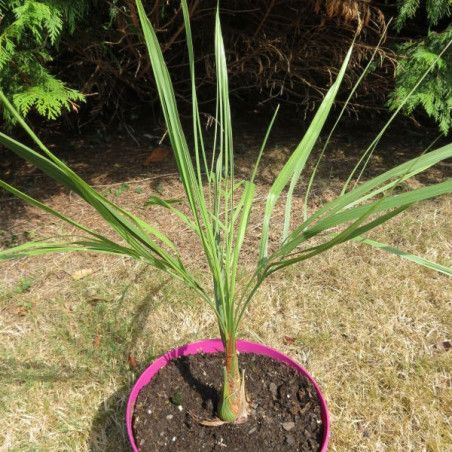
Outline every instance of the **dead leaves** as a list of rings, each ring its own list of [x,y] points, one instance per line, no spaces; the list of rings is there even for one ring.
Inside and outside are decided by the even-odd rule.
[[[99,332],[97,330],[96,335],[94,341],[94,347],[97,348],[100,346],[101,342],[101,336]]]
[[[129,352],[127,360],[130,368],[134,368],[138,365],[134,356],[130,353]]]
[[[94,272],[93,269],[87,268],[83,269],[81,269],[71,274],[72,279],[77,281],[78,280],[82,279],[90,275]]]
[[[212,420],[204,420],[199,417],[192,412],[188,410],[188,414],[198,423],[205,426],[210,427],[217,427],[227,423],[226,422],[221,420],[218,418],[216,418]]]
[[[368,26],[372,19],[376,25],[377,23],[381,28],[384,24],[384,16],[378,8],[374,8],[369,4],[369,0],[363,0],[359,1],[355,0],[329,0],[324,4],[326,16],[331,19],[342,20],[346,25],[353,22],[357,24],[357,34],[359,34],[363,28]],[[314,9],[315,13],[320,14],[323,1],[317,0]]]
[[[152,163],[157,163],[166,160],[170,153],[170,149],[169,148],[161,147],[155,147],[152,151],[147,157],[144,162],[143,165],[148,165]]]
[[[448,340],[443,340],[439,339],[438,341],[437,339],[436,346],[437,350],[445,352],[450,351],[452,348],[452,341]]]

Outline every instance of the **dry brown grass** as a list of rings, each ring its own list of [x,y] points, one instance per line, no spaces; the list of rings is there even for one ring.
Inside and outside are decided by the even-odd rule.
[[[125,406],[129,392],[138,375],[153,358],[169,349],[193,340],[218,336],[215,319],[210,310],[179,284],[141,264],[106,256],[74,254],[46,256],[3,263],[0,290],[0,368],[1,382],[0,451],[128,451],[124,427]],[[331,451],[444,451],[452,449],[452,352],[441,349],[440,342],[452,339],[452,286],[450,278],[422,268],[396,257],[356,244],[348,244],[273,277],[263,286],[250,306],[241,330],[241,337],[270,345],[297,359],[318,381],[327,399],[332,420]],[[452,196],[445,196],[412,209],[372,234],[374,238],[452,266]],[[66,227],[27,207],[24,215],[10,226],[15,231],[28,230],[38,236],[69,231]],[[63,193],[56,193],[47,200],[96,225],[96,219],[77,201]],[[157,220],[168,229],[173,229],[193,260],[197,258],[186,230],[178,230],[174,217],[162,215]],[[75,282],[71,276],[76,270],[93,269],[92,275]],[[132,208],[144,198],[130,191],[125,198]],[[177,178],[170,176],[162,190],[177,190]],[[134,357],[139,365],[131,366],[129,355]],[[23,281],[27,278],[33,279],[29,289]]]

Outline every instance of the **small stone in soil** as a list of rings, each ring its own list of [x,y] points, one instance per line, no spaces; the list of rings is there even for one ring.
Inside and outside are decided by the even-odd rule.
[[[289,431],[293,429],[294,429],[295,425],[295,423],[293,422],[284,422],[282,425],[283,429],[287,431]]]
[[[271,382],[269,386],[269,389],[271,393],[273,398],[275,399],[277,395],[277,387],[275,383],[273,382]]]

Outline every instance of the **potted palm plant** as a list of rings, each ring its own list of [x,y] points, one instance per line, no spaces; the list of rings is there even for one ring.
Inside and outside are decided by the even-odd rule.
[[[452,269],[374,241],[366,237],[366,233],[399,214],[415,203],[452,191],[452,180],[400,193],[395,190],[400,184],[452,155],[452,144],[429,151],[366,182],[360,182],[360,176],[377,144],[396,112],[363,155],[338,196],[312,212],[307,207],[316,171],[326,149],[326,143],[312,173],[307,179],[302,212],[293,212],[292,203],[295,188],[306,171],[306,164],[328,117],[352,53],[350,48],[335,81],[330,88],[305,134],[274,181],[268,193],[261,223],[260,243],[255,269],[238,288],[237,280],[242,248],[246,238],[257,189],[256,175],[277,110],[268,128],[259,155],[248,180],[238,181],[234,171],[234,156],[226,61],[218,9],[215,24],[215,57],[217,76],[217,89],[215,131],[212,149],[207,149],[198,107],[195,83],[195,59],[186,0],[182,0],[192,86],[192,123],[193,145],[189,146],[180,119],[172,83],[154,30],[141,3],[136,0],[143,34],[149,54],[172,148],[185,192],[189,215],[177,207],[177,201],[151,196],[148,203],[171,211],[199,239],[212,280],[208,284],[186,267],[174,242],[163,232],[112,202],[94,189],[47,149],[1,91],[0,99],[38,147],[36,151],[0,132],[0,143],[41,170],[94,207],[116,234],[119,240],[109,238],[67,217],[1,180],[0,186],[27,202],[50,213],[81,231],[79,236],[54,238],[29,242],[0,252],[1,260],[54,252],[84,251],[107,253],[143,261],[181,281],[213,309],[218,323],[220,340],[214,343],[198,344],[177,349],[165,357],[164,361],[145,372],[135,387],[129,402],[128,423],[132,445],[137,451],[131,431],[132,411],[139,391],[170,358],[201,351],[207,353],[222,350],[224,354],[221,379],[222,393],[216,409],[218,420],[211,422],[233,425],[246,421],[254,401],[248,401],[245,389],[245,378],[240,372],[239,351],[256,351],[276,358],[275,352],[237,341],[240,324],[256,291],[270,275],[294,264],[305,261],[347,241],[353,240],[385,250],[437,271],[452,275]],[[311,381],[322,407],[323,427],[321,450],[325,450],[328,439],[328,418],[325,405],[319,389],[305,371],[287,358],[278,355],[278,359],[287,363]],[[272,216],[279,202],[285,202],[284,226],[277,236],[272,228]]]

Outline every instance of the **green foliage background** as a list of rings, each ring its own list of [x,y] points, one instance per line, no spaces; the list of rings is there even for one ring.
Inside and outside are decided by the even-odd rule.
[[[0,4],[0,87],[11,99],[22,115],[26,116],[31,109],[35,109],[39,114],[49,119],[55,119],[61,115],[63,109],[77,108],[76,103],[84,101],[84,96],[76,90],[69,87],[52,73],[52,51],[58,49],[63,33],[74,34],[78,22],[83,19],[89,7],[89,0],[2,0]],[[2,114],[8,124],[13,124],[14,120],[9,113],[3,106]]]
[[[139,37],[133,0],[0,0],[0,87],[22,115],[27,116],[32,111],[49,120],[57,119],[66,111],[77,111],[87,95],[92,96],[89,108],[83,109],[94,115],[102,112],[106,117],[108,108],[114,108],[116,113],[126,104],[130,94],[141,100],[156,99],[152,79],[143,57],[145,53]],[[452,0],[386,0],[386,11],[380,2],[359,3],[383,10],[387,22],[391,16],[396,16],[386,45],[388,50],[394,49],[396,54],[386,53],[387,60],[397,61],[396,78],[392,80],[393,68],[379,75],[363,92],[371,93],[370,98],[359,98],[357,104],[382,109],[385,98],[389,109],[395,111],[428,67],[436,61],[435,67],[403,108],[403,113],[418,116],[423,111],[434,120],[443,134],[447,135],[452,127],[452,49],[440,56],[441,51],[452,38],[451,14]],[[146,1],[147,8],[158,23],[163,43],[167,41],[166,56],[176,64],[185,64],[178,52],[185,47],[180,44],[177,33],[164,32],[173,21],[176,29],[180,25],[176,17],[180,1]],[[322,72],[306,73],[305,92],[298,92],[304,89],[302,85],[293,88],[292,99],[277,95],[275,101],[301,105],[298,95],[306,99],[306,106],[314,105],[327,83]],[[256,98],[259,90],[272,82],[268,75],[260,74],[259,62],[273,55],[263,53],[255,61],[247,60],[248,67],[256,81],[237,78],[238,71],[230,78],[234,86],[249,86],[245,98]],[[313,11],[318,3],[326,8],[337,0],[308,0],[314,17],[321,17]],[[14,124],[14,119],[3,107],[0,111],[5,123],[10,126]],[[281,47],[274,52],[277,59],[268,64],[278,66],[278,54],[288,58]],[[364,67],[367,56],[362,54],[353,65]],[[309,61],[309,55],[302,55],[302,65],[306,60],[306,66],[320,66]],[[257,38],[249,45],[255,45],[257,55],[263,45]],[[319,25],[317,34],[329,34],[328,30]],[[204,1],[203,6],[207,11],[215,2]],[[252,22],[255,18],[244,15],[239,19]],[[329,71],[336,71],[336,62],[330,62]],[[183,96],[183,83],[178,83],[179,95]],[[281,9],[267,11],[271,14],[282,14]],[[201,44],[208,31],[201,30]],[[339,41],[348,35],[336,35],[335,41]],[[263,0],[261,8],[267,8],[270,3]],[[339,11],[333,21],[342,21]],[[336,48],[333,53],[342,54],[340,45]],[[315,61],[321,49],[310,56]],[[282,63],[278,72],[285,73],[285,67]],[[344,0],[346,6],[358,0]],[[225,24],[233,16],[225,14]],[[204,75],[199,80],[204,83],[209,77]],[[353,26],[346,33],[353,37]],[[318,85],[314,90],[310,88],[313,81]],[[208,66],[197,70],[209,72]],[[375,45],[373,41],[366,41],[369,46]],[[392,44],[394,36],[399,44]],[[344,23],[335,25],[344,29]],[[344,49],[349,46],[344,40]]]
[[[419,29],[416,29],[416,35],[397,47],[397,53],[401,58],[398,65],[394,91],[389,96],[388,106],[391,110],[395,110],[405,98],[428,67],[435,63],[435,67],[403,108],[404,114],[410,114],[417,108],[423,108],[429,117],[433,118],[443,134],[447,135],[452,126],[452,48],[441,54],[446,45],[452,40],[452,26],[450,22],[452,10],[452,0],[428,0],[422,7],[419,0],[398,0],[399,15],[395,21],[395,27],[398,32],[402,32],[418,18],[427,24],[427,35],[418,35]],[[450,25],[441,27],[441,21],[448,21]]]

